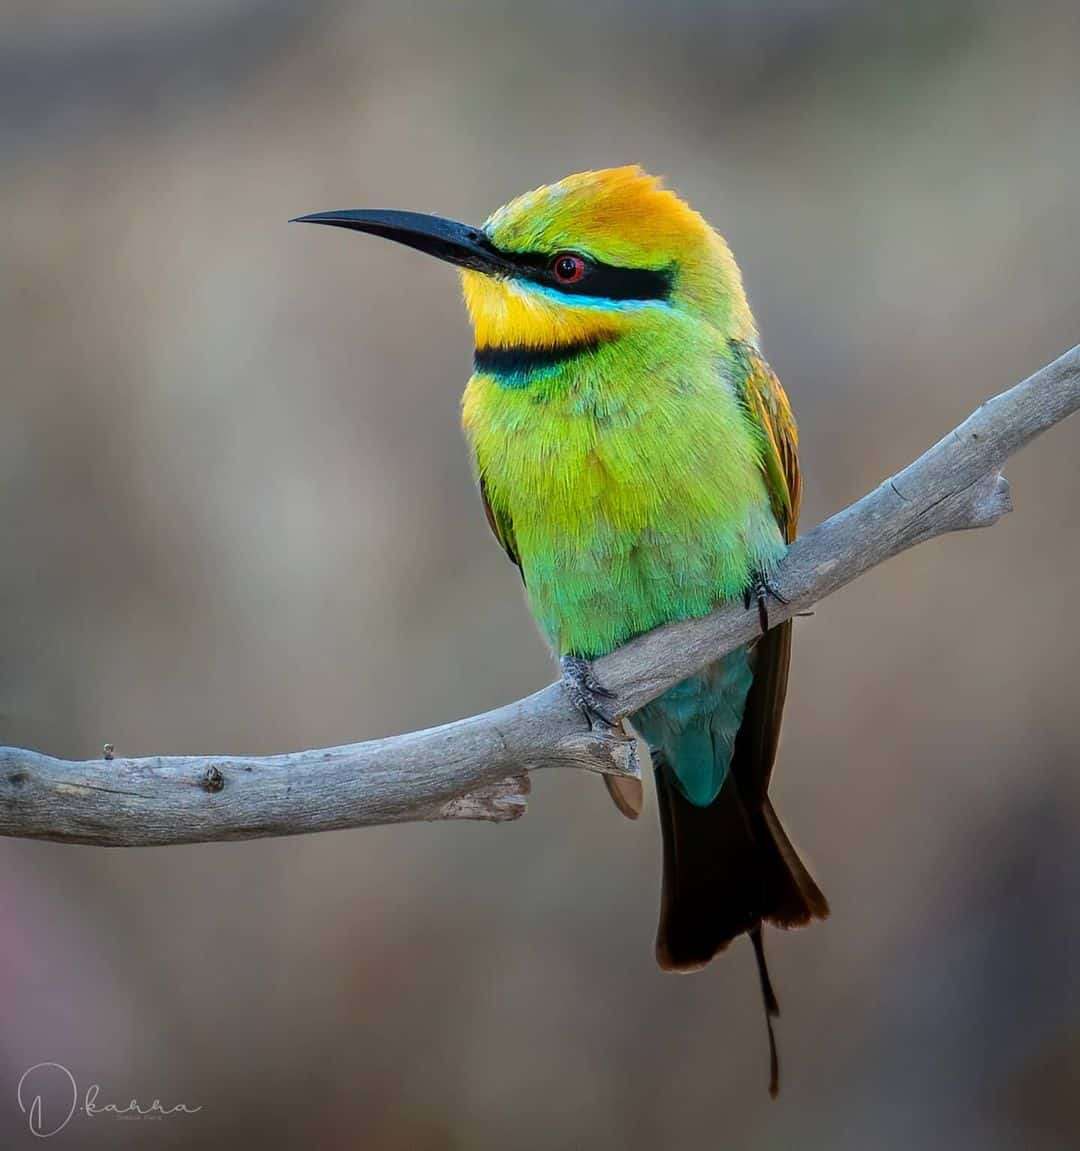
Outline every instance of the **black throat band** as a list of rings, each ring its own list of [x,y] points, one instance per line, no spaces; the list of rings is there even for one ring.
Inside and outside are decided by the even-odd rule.
[[[474,352],[474,370],[478,373],[490,374],[499,377],[525,377],[535,372],[561,365],[595,351],[606,341],[598,336],[569,343],[545,347],[521,345],[476,348]]]

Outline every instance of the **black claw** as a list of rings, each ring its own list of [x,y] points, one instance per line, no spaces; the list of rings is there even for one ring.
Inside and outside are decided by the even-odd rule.
[[[770,595],[779,603],[786,606],[790,601],[782,594],[778,590],[764,573],[759,572],[754,575],[751,583],[744,593],[744,607],[749,610],[752,602],[756,601],[760,626],[763,633],[769,631],[769,623],[767,607],[767,600]]]
[[[573,655],[565,655],[560,659],[565,685],[572,702],[585,716],[591,726],[616,727],[620,721],[604,701],[616,699],[616,694],[603,686],[596,678],[589,661]]]

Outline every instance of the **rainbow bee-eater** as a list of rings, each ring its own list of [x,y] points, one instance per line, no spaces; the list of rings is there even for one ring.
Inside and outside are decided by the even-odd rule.
[[[535,620],[560,658],[570,695],[594,722],[605,723],[607,696],[590,663],[635,635],[673,620],[703,615],[725,600],[758,601],[763,635],[680,683],[629,718],[651,750],[663,837],[664,874],[656,953],[662,969],[696,971],[742,932],[753,942],[769,1029],[773,1093],[779,1080],[771,1017],[779,1013],[763,956],[762,924],[792,927],[828,915],[827,902],[790,842],[768,798],[788,678],[792,624],[766,627],[770,574],[795,535],[800,501],[797,430],[786,395],[763,356],[737,264],[725,240],[677,195],[635,166],[576,174],[512,200],[478,228],[411,212],[367,210],[318,213],[301,219],[386,237],[458,265],[475,337],[474,369],[463,396],[463,419],[490,528],[520,572]],[[641,810],[640,786],[608,783],[618,807],[633,817]]]

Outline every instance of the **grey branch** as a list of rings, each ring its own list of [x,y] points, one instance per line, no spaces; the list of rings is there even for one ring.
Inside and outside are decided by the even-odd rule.
[[[521,701],[448,725],[371,742],[264,757],[205,756],[125,758],[108,753],[102,760],[66,761],[23,749],[0,748],[0,834],[108,846],[158,845],[292,834],[403,821],[450,819],[510,820],[524,813],[531,770],[566,766],[614,775],[638,776],[634,741],[591,729],[557,682]],[[773,623],[799,613],[895,554],[944,533],[989,525],[1011,509],[1009,486],[999,471],[1010,455],[1080,407],[1080,345],[1023,382],[987,402],[916,461],[794,543],[773,581],[787,603],[770,602]],[[728,602],[706,617],[674,623],[639,637],[594,664],[599,681],[616,693],[615,712],[624,717],[688,675],[758,634],[758,613]]]

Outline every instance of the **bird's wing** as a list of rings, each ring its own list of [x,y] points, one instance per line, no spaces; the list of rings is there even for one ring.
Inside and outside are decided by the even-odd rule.
[[[788,543],[795,538],[801,495],[797,429],[788,399],[774,372],[754,348],[733,343],[739,390],[747,410],[760,430],[763,450],[762,468],[777,521]],[[791,621],[787,621],[771,629],[755,643],[752,657],[754,677],[735,745],[732,764],[744,801],[753,807],[767,802],[767,793],[778,744],[787,683],[791,638]]]
[[[792,926],[829,915],[827,901],[790,842],[767,796],[777,750],[788,678],[793,621],[788,620],[772,628],[755,643],[752,657],[754,676],[732,756],[731,769],[737,783],[740,800],[746,806],[757,841],[776,845],[764,883],[768,891],[766,919],[780,926]],[[745,406],[762,433],[763,449],[762,467],[777,521],[788,543],[795,539],[801,499],[797,428],[788,398],[776,375],[755,348],[734,345],[736,359],[743,364],[741,390]],[[765,961],[755,940],[760,966]]]
[[[776,519],[789,544],[795,537],[801,500],[801,477],[799,465],[797,428],[788,398],[776,375],[757,351],[748,345],[733,342],[739,389],[748,413],[761,432],[763,451],[762,465]]]
[[[479,481],[480,492],[486,517],[491,530],[511,561],[518,567],[523,583],[525,582],[524,573],[517,547],[511,518],[508,511],[496,508],[490,498],[483,474],[480,472]]]

